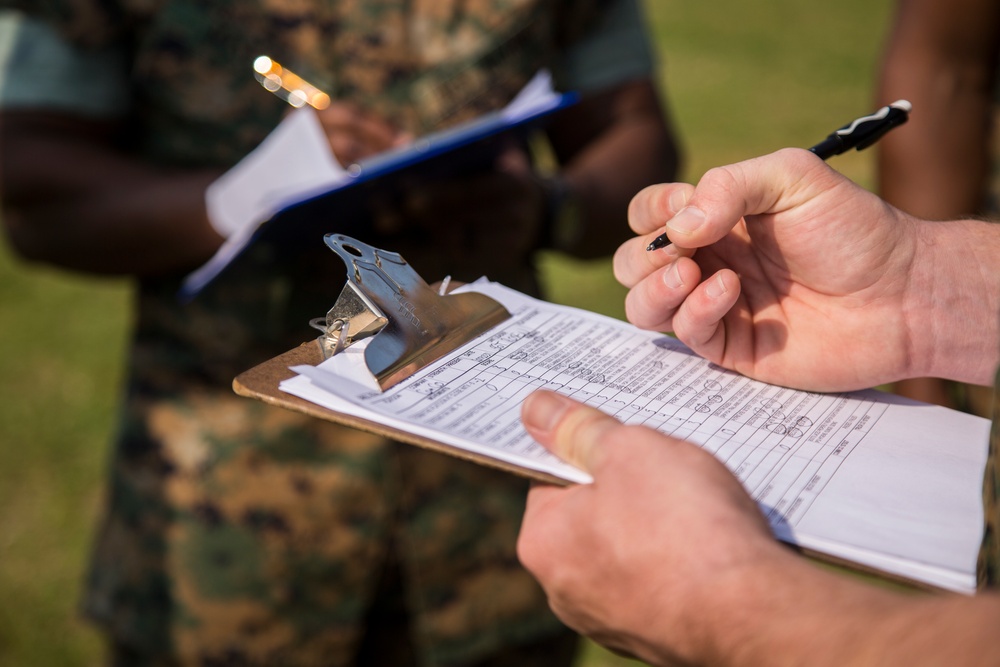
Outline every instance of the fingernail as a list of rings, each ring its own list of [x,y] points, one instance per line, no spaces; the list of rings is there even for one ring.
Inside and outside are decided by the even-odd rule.
[[[675,259],[681,256],[677,246],[669,244],[656,251],[662,255],[668,257]]]
[[[705,291],[708,296],[714,299],[720,298],[723,295],[728,291],[722,279],[722,277],[717,275],[711,281],[706,284]]]
[[[679,211],[686,205],[689,198],[687,190],[679,190],[670,195],[668,202],[671,211]]]
[[[553,392],[541,390],[535,392],[528,396],[524,403],[522,414],[522,419],[524,423],[539,431],[548,433],[554,430],[573,404],[568,398]]]
[[[667,227],[676,232],[684,234],[690,234],[694,232],[704,224],[706,217],[704,212],[695,207],[687,206],[679,211],[673,218],[666,223]]]
[[[679,270],[678,263],[674,262],[666,270],[663,277],[664,284],[671,289],[677,289],[683,286],[683,280]]]

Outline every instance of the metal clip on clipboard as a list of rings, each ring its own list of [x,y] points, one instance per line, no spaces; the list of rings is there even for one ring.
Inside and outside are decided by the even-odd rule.
[[[329,358],[357,341],[374,336],[365,350],[365,362],[383,390],[387,389],[510,317],[510,313],[498,302],[482,294],[472,293],[441,295],[434,291],[398,253],[378,249],[344,235],[326,234],[324,241],[347,265],[347,282],[336,302],[324,318],[316,318],[309,323],[323,333],[318,339],[324,358]]]

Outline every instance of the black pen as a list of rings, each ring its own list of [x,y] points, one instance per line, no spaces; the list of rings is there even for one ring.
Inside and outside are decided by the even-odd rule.
[[[905,100],[899,100],[878,110],[872,114],[857,119],[828,135],[825,139],[808,149],[824,160],[852,149],[862,150],[872,145],[893,128],[905,123],[912,108],[911,104]],[[669,245],[669,240],[665,232],[654,239],[647,247],[647,251],[652,251]]]

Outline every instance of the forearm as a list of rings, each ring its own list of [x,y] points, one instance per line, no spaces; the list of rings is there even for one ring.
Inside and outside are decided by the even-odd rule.
[[[679,170],[680,153],[669,123],[651,85],[644,82],[628,85],[612,94],[589,101],[594,106],[604,105],[604,111],[587,111],[590,117],[576,124],[571,132],[556,133],[554,142],[559,153],[559,145],[574,142],[584,145],[583,149],[568,156],[562,151],[563,168],[562,173],[575,197],[580,217],[580,232],[573,246],[563,249],[579,257],[606,256],[631,235],[627,220],[628,204],[637,191],[653,183],[673,181]],[[587,142],[578,135],[587,133],[595,120],[602,126]],[[608,118],[594,119],[606,113]],[[572,139],[566,134],[578,134]],[[568,120],[566,126],[574,125]]]
[[[911,365],[907,377],[939,377],[990,386],[1000,358],[1000,334],[997,314],[1000,309],[1000,230],[995,223],[965,220],[945,223],[921,222],[916,224],[917,244],[904,303],[904,318],[912,344],[910,352]]]
[[[222,170],[172,171],[156,169],[111,148],[107,126],[67,118],[5,114],[1,125],[3,220],[11,245],[26,258],[78,270],[109,274],[151,275],[198,266],[217,249],[222,240],[208,222],[204,201],[205,188]]]
[[[875,587],[818,568],[790,553],[765,563],[750,566],[717,584],[720,598],[714,607],[719,617],[708,625],[716,630],[707,640],[704,664],[735,666],[768,664],[773,666],[810,664],[816,666],[861,665],[885,666],[957,664],[965,665],[996,664],[998,649],[995,630],[1000,622],[1000,599],[990,594],[974,598],[949,595],[910,595]]]

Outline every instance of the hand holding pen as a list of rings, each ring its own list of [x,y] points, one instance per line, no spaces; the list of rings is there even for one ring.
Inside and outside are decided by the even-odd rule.
[[[917,255],[926,258],[934,235],[967,229],[961,225],[924,224],[890,205],[801,149],[784,150],[707,171],[697,184],[671,183],[651,186],[638,193],[629,206],[629,225],[637,236],[621,245],[614,257],[614,276],[629,289],[624,308],[629,321],[645,330],[670,331],[702,357],[742,374],[776,384],[817,391],[840,391],[871,386],[933,370],[922,364],[940,355],[922,354],[922,342],[913,338],[938,328],[930,316],[932,296],[938,288],[952,293],[962,280],[952,275],[934,275],[935,261],[923,261],[919,275],[914,272]],[[676,243],[654,253],[645,249],[651,234],[663,229],[664,221]]]
[[[356,105],[343,100],[333,100],[327,93],[268,56],[262,56],[255,59],[253,66],[254,76],[263,88],[296,108],[307,106],[314,108],[330,144],[331,149],[339,162],[345,166],[354,164],[361,160],[413,141],[411,134],[399,130],[372,112],[363,110]]]
[[[906,122],[913,106],[906,100],[899,100],[871,114],[857,119],[833,132],[820,142],[807,149],[825,160],[853,149],[860,151],[872,145],[892,129]],[[665,232],[654,239],[647,247],[648,252],[666,247],[670,242]]]

